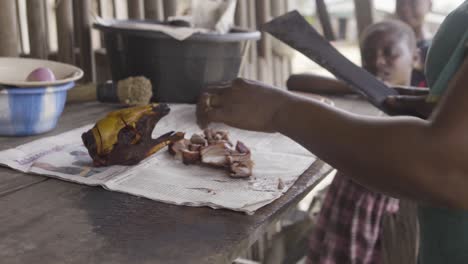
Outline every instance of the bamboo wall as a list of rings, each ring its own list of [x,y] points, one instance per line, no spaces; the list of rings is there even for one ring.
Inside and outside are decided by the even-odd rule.
[[[99,33],[92,29],[93,13],[105,18],[131,19],[163,19],[183,13],[189,5],[189,0],[21,0],[2,0],[2,8],[0,8],[0,56],[20,56],[55,60],[80,66],[85,72],[84,81],[104,81],[109,75]],[[268,36],[264,35],[260,41],[251,43],[249,50],[240,75],[247,78],[255,79],[279,86],[284,86],[285,81],[291,72],[291,61],[288,55],[281,52],[282,47],[276,50],[277,44]],[[238,0],[236,19],[236,24],[244,28],[255,29],[275,16],[281,15],[290,9],[289,0]]]

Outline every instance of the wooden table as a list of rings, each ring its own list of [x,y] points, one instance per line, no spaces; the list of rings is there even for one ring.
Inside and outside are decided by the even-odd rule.
[[[140,263],[229,263],[257,240],[264,232],[268,225],[275,222],[290,208],[295,206],[319,181],[332,168],[318,160],[306,171],[286,194],[273,203],[259,210],[255,215],[251,216],[225,210],[217,210],[169,205],[125,194],[107,191],[101,188],[85,186],[33,175],[25,175],[6,168],[0,168],[0,263]],[[57,128],[52,132],[41,136],[50,136],[91,123],[114,107],[95,103],[67,106]],[[0,150],[10,148],[40,138],[40,136],[24,138],[0,138]]]

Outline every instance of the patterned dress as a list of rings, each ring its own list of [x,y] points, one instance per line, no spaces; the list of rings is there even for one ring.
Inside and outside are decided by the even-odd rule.
[[[381,229],[383,217],[386,212],[393,213],[398,212],[399,204],[398,200],[370,190],[356,183],[349,178],[342,174],[338,173],[330,186],[315,227],[310,240],[310,247],[308,258],[308,263],[319,264],[333,264],[337,263],[362,264],[368,264],[381,263]]]

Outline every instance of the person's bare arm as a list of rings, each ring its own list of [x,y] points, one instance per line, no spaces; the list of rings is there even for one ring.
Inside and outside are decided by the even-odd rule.
[[[406,86],[392,86],[400,95],[388,97],[385,103],[387,109],[392,110],[391,115],[406,115],[415,116],[423,118],[427,118],[432,111],[435,104],[426,102],[426,97],[429,92],[429,88],[425,88]],[[296,75],[291,75],[287,82],[287,86],[288,90],[324,95],[358,95],[352,89],[343,82],[336,79],[314,74],[294,74]]]
[[[338,79],[310,73],[306,73],[302,74],[293,74],[288,78],[287,82],[287,86],[288,90],[292,91],[296,91],[320,94],[341,95],[356,94],[346,83]],[[391,87],[396,90],[397,90],[400,95],[422,96],[428,94],[429,89],[425,88],[409,86],[396,86],[392,85]]]
[[[468,102],[468,90],[465,86],[468,82],[468,59],[457,73],[456,81],[451,83],[445,99],[441,103],[439,109],[429,121],[411,117],[373,118],[354,115],[328,106],[319,102],[295,96],[290,93],[271,88],[257,82],[237,80],[222,89],[211,89],[201,97],[197,111],[200,123],[204,126],[211,122],[222,122],[240,128],[259,131],[280,132],[298,142],[322,159],[360,183],[372,189],[398,197],[413,199],[423,203],[448,207],[468,209],[468,143]]]
[[[439,108],[429,121],[408,117],[374,119],[355,116],[296,97],[290,97],[289,102],[278,111],[276,122],[277,130],[295,140],[332,165],[366,186],[395,196],[415,199],[429,204],[468,209],[468,88],[468,60],[466,60],[450,87]]]

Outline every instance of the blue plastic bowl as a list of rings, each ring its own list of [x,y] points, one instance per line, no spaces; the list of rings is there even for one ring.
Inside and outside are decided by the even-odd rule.
[[[5,136],[26,136],[35,135],[47,132],[55,128],[58,120],[63,111],[67,96],[67,91],[75,86],[74,82],[67,83],[55,86],[29,88],[7,87],[0,90],[0,135]]]

